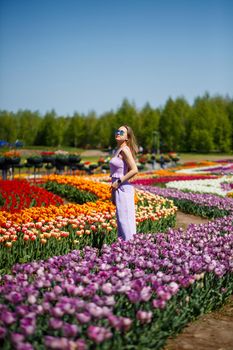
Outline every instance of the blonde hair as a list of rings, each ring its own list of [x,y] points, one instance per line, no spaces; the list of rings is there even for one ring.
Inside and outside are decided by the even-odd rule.
[[[134,159],[136,159],[136,155],[138,152],[138,148],[135,136],[133,131],[131,127],[127,125],[122,125],[126,128],[127,132],[127,144],[131,151]]]

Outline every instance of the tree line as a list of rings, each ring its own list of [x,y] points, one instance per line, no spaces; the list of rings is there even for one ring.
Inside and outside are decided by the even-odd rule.
[[[139,111],[134,104],[125,99],[116,111],[110,111],[98,116],[93,111],[86,115],[74,112],[72,116],[58,116],[54,110],[48,112],[42,116],[38,111],[22,110],[15,112],[0,110],[0,139],[13,144],[17,139],[23,142],[25,147],[30,146],[49,146],[60,147],[65,146],[81,148],[102,148],[115,147],[114,130],[124,124],[130,125],[134,131],[139,145],[150,152],[158,147],[164,152],[168,151],[183,152],[230,152],[233,148],[233,99],[229,97],[217,96],[206,94],[195,99],[191,106],[184,97],[180,97],[175,99],[169,98],[163,107],[153,108],[148,102]]]

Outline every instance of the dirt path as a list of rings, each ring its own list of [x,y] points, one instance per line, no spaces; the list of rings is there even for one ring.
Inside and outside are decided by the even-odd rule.
[[[223,307],[213,312],[201,316],[195,321],[186,326],[181,333],[174,338],[169,338],[165,347],[164,350],[233,350],[233,296],[231,296]],[[176,228],[181,227],[185,229],[190,223],[197,224],[207,223],[210,220],[199,217],[183,213],[178,210]]]
[[[193,224],[199,224],[206,223],[210,220],[209,219],[205,219],[201,217],[195,216],[190,214],[186,214],[180,211],[178,211],[176,215],[176,224],[175,228],[179,228],[181,227],[184,229],[186,229],[188,225],[192,223]]]
[[[164,349],[165,350],[233,350],[233,296],[231,296],[226,303],[221,309],[199,317],[198,319],[187,326],[177,337],[169,339]]]

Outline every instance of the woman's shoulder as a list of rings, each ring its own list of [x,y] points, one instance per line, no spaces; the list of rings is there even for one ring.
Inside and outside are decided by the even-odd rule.
[[[123,147],[122,146],[121,152],[122,154],[127,155],[131,154],[132,153],[129,147],[127,145]]]

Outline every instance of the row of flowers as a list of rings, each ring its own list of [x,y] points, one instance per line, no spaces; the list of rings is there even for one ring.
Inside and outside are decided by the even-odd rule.
[[[113,205],[110,201],[100,201],[90,202],[83,205],[73,204],[68,204],[59,206],[37,207],[23,210],[19,213],[11,214],[6,212],[2,212],[0,231],[0,269],[8,268],[13,265],[16,261],[29,261],[32,259],[41,259],[58,254],[64,254],[74,248],[81,249],[87,245],[94,246],[100,248],[105,243],[109,244],[116,240],[116,232],[115,209]],[[144,191],[137,191],[138,202],[137,203],[136,216],[137,230],[140,232],[155,232],[163,230],[175,224],[175,214],[177,209],[171,201]]]
[[[216,164],[213,166],[209,165],[209,166],[193,167],[195,168],[191,167],[184,170],[187,174],[196,174],[200,173],[205,174],[210,174],[225,175],[232,174],[233,172],[233,165],[232,163],[224,164],[224,163],[221,165],[216,165]],[[183,171],[184,169],[183,168],[179,169],[178,170],[178,167],[176,168],[178,173]]]
[[[137,186],[138,190],[142,188],[147,191],[160,196],[171,199],[178,208],[185,212],[194,214],[195,215],[199,215],[203,217],[214,218],[232,214],[233,212],[233,202],[231,198],[227,198],[222,197],[212,194],[204,194],[188,192],[183,192],[179,190],[171,188],[161,188],[154,186]]]
[[[41,183],[52,182],[56,182],[60,184],[70,185],[80,190],[87,191],[95,195],[100,199],[104,200],[108,200],[110,197],[110,189],[109,185],[92,181],[91,177],[85,176],[73,176],[65,175],[67,176],[57,175],[48,175],[50,176],[45,176],[41,179]]]
[[[213,179],[217,178],[216,176],[204,175],[195,175],[189,176],[191,175],[185,175],[181,174],[177,175],[174,173],[167,176],[157,177],[151,177],[151,176],[146,178],[144,177],[138,178],[133,181],[134,184],[139,185],[149,185],[167,183],[173,181],[185,181],[189,180],[189,181],[205,179]]]
[[[165,186],[169,188],[174,188],[179,190],[204,193],[210,193],[217,194],[217,195],[225,197],[228,193],[232,192],[231,184],[232,186],[233,184],[233,176],[223,176],[220,178],[214,179],[210,177],[206,179],[196,180],[175,181],[171,181]],[[228,185],[230,186],[225,186]]]
[[[232,237],[233,233],[232,217],[227,217],[201,226],[191,225],[187,231],[177,230],[170,230],[168,234],[146,235],[139,234],[130,242],[118,241],[110,246],[104,246],[100,255],[97,249],[87,247],[80,251],[73,251],[67,255],[54,257],[49,260],[15,265],[11,275],[6,275],[1,278],[0,289],[0,343],[3,349],[14,348],[21,350],[30,350],[43,348],[60,350],[67,349],[127,349],[131,348],[160,349],[164,344],[167,337],[177,331],[193,318],[193,314],[198,315],[219,305],[233,292],[233,263],[232,259],[233,253]]]
[[[204,161],[199,163],[195,162],[190,163],[184,163],[183,165],[165,169],[153,170],[145,172],[140,172],[136,175],[135,180],[145,179],[148,178],[148,179],[152,177],[165,177],[176,176],[174,177],[183,176],[187,176],[186,170],[190,168],[193,169],[198,169],[203,167],[212,166],[216,164],[215,162]],[[109,182],[110,180],[110,175],[108,174],[97,173],[92,175],[92,180],[99,181]],[[194,178],[202,175],[198,174],[194,173],[196,174],[193,174]],[[190,176],[192,175],[191,173]]]
[[[44,189],[34,185],[25,180],[17,181],[19,180],[0,180],[0,193],[3,199],[3,204],[0,208],[1,211],[6,211],[12,213],[19,212],[23,209],[37,206],[38,207],[47,207],[50,205],[60,205],[64,203],[62,199],[58,196],[49,192]]]
[[[96,195],[88,191],[81,190],[77,187],[75,187],[71,185],[65,184],[61,184],[53,181],[49,181],[43,184],[44,189],[45,188],[49,191],[60,196],[66,200],[70,202],[81,204],[83,204],[87,202],[93,202],[97,200],[98,198]]]
[[[226,165],[218,166],[213,168],[209,168],[206,170],[210,173],[221,174],[233,174],[233,164],[230,164]]]

